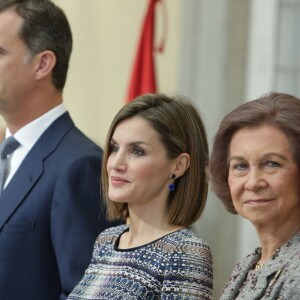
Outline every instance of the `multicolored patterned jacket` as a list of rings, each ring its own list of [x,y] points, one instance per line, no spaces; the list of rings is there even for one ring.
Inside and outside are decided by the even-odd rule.
[[[95,244],[92,261],[83,278],[67,299],[87,299],[100,300],[133,299],[145,300],[168,299],[211,300],[213,294],[212,290],[213,286],[212,257],[210,247],[203,241],[194,235],[190,229],[182,229],[171,233],[157,240],[142,246],[128,249],[117,249],[119,236],[128,229],[128,225],[121,225],[104,231],[98,238]]]

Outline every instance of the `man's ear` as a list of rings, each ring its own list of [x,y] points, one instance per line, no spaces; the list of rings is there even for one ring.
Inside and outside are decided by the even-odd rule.
[[[175,175],[176,173],[176,178],[177,178],[183,175],[190,166],[190,155],[187,153],[181,153],[176,159],[176,169],[174,171]]]
[[[36,55],[35,59],[36,61],[35,68],[36,68],[35,72],[35,76],[36,80],[38,80],[42,79],[47,76],[51,73],[56,63],[56,58],[55,53],[49,50],[46,50]]]

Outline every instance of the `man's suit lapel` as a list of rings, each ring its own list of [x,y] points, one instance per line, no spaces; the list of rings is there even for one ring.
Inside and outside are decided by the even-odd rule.
[[[14,212],[25,198],[35,184],[39,179],[44,169],[44,159],[54,151],[64,136],[74,125],[68,113],[65,113],[51,124],[50,126],[43,134],[30,151],[7,186],[2,192],[0,198],[0,231],[8,219]]]

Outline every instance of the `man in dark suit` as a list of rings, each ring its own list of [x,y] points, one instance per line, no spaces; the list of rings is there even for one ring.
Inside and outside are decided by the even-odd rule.
[[[0,0],[0,112],[7,124],[6,137],[13,135],[20,145],[8,158],[10,170],[0,197],[0,300],[61,300],[65,298],[81,278],[90,261],[94,242],[99,232],[108,226],[100,206],[100,181],[101,149],[76,128],[62,102],[62,92],[64,87],[72,46],[72,34],[67,20],[63,11],[48,0]]]

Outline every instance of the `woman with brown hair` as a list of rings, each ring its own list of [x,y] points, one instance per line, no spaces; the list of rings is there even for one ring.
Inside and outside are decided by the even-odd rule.
[[[261,243],[260,247],[238,264],[229,280],[221,297],[222,300],[237,299],[273,299],[300,300],[300,159],[300,100],[292,95],[278,93],[271,93],[260,98],[246,103],[236,108],[223,119],[215,137],[209,165],[210,177],[214,191],[223,202],[229,213],[238,214],[247,219],[254,225]]]
[[[212,299],[213,289],[212,259],[210,247],[188,228],[201,216],[206,201],[207,191],[206,167],[208,162],[208,148],[205,129],[198,111],[191,102],[180,96],[171,97],[161,94],[147,94],[139,97],[122,108],[115,117],[108,132],[104,151],[102,175],[102,192],[107,204],[109,220],[130,219],[129,224],[111,228],[100,234],[95,244],[92,261],[83,278],[67,299]]]

